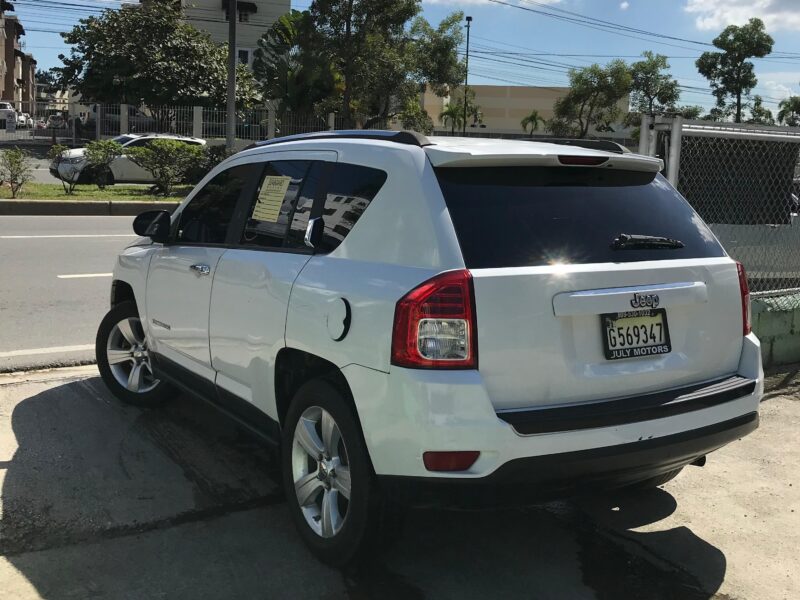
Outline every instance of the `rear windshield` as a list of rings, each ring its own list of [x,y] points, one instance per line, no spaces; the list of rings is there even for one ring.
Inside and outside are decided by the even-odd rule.
[[[436,173],[460,243],[466,266],[470,268],[484,268],[616,262],[681,259],[724,256],[724,251],[709,229],[684,199],[659,175],[592,168],[568,167],[482,167],[478,168],[437,168]],[[681,241],[683,248],[638,248],[612,249],[612,242],[621,234],[665,237]]]

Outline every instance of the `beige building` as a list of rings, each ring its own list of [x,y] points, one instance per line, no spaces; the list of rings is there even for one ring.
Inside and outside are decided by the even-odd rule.
[[[255,50],[259,39],[280,16],[290,11],[290,0],[238,0],[237,31],[237,53],[240,63],[252,65]],[[215,43],[228,44],[228,0],[174,0],[181,3],[185,17],[185,21],[200,30],[208,32]],[[139,0],[143,3],[153,0]]]
[[[23,54],[22,59],[22,71],[21,98],[24,112],[35,113],[36,88],[35,75],[37,62],[31,54]]]
[[[541,119],[550,120],[554,115],[553,107],[556,101],[569,91],[569,87],[502,86],[498,85],[470,85],[469,89],[475,92],[475,102],[480,108],[486,132],[522,134],[521,120],[530,114],[532,110],[537,110]],[[448,97],[440,98],[427,91],[423,98],[423,105],[433,120],[437,128],[445,128],[439,116],[450,101]],[[627,114],[629,101],[627,97],[620,101],[620,108]],[[545,133],[541,124],[538,132]],[[473,124],[468,121],[467,127]]]
[[[16,16],[4,16],[4,30],[5,36],[3,53],[6,70],[3,80],[4,84],[2,95],[2,100],[15,103],[18,108],[22,99],[22,86],[23,82],[22,65],[22,58],[24,54],[20,49],[20,37],[26,33]]]

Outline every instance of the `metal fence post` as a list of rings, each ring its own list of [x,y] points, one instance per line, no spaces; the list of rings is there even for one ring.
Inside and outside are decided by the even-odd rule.
[[[649,146],[649,138],[651,134],[650,127],[653,121],[651,115],[642,115],[640,127],[639,140],[639,154],[647,154]]]
[[[95,106],[95,119],[96,135],[95,139],[100,141],[102,134],[102,123],[101,125],[102,117],[102,105],[98,103]]]
[[[120,104],[120,135],[129,133],[129,121],[128,117],[129,115],[128,108],[128,104]]]
[[[653,157],[657,156],[658,129],[657,131],[654,126],[654,128],[650,130],[648,140],[648,146],[647,155]]]
[[[275,138],[276,134],[276,112],[273,106],[268,109],[268,123],[267,138],[271,139]]]
[[[198,138],[203,138],[203,107],[199,106],[193,106],[192,132],[192,136]]]
[[[680,115],[673,118],[671,125],[669,155],[667,165],[667,178],[671,185],[677,187],[678,178],[680,166],[680,154],[682,135],[683,119]]]
[[[334,131],[335,129],[335,114],[336,113],[332,112],[328,114],[328,126],[330,131]]]

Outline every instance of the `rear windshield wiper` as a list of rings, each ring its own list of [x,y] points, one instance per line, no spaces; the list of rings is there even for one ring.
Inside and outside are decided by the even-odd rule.
[[[665,237],[622,233],[612,241],[611,248],[616,250],[633,249],[677,249],[685,247],[684,243],[679,240]]]

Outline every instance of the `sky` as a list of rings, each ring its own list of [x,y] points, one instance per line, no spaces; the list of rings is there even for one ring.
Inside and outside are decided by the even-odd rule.
[[[775,111],[779,100],[800,92],[800,0],[422,0],[422,15],[434,25],[453,11],[460,10],[473,17],[470,33],[470,84],[562,86],[567,84],[567,71],[570,67],[601,63],[620,57],[632,63],[645,49],[669,56],[672,74],[682,86],[681,104],[698,104],[707,109],[714,105],[707,82],[696,70],[694,62],[703,51],[714,49],[707,44],[728,24],[742,24],[755,15],[761,18],[775,41],[773,54],[763,59],[754,59],[758,85],[753,92],[763,97],[765,106]],[[26,52],[33,53],[41,69],[59,65],[58,55],[67,49],[57,32],[66,30],[79,19],[109,6],[118,8],[120,0],[11,0],[27,32],[23,39]],[[292,0],[292,8],[305,9],[310,0]]]

